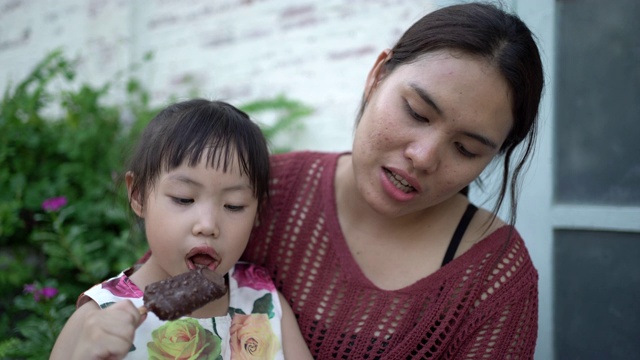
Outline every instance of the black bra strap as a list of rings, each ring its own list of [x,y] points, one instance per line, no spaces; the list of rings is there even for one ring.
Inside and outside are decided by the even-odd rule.
[[[447,264],[452,261],[458,248],[464,234],[467,228],[477,209],[476,205],[469,203],[454,233],[445,255],[442,263],[441,267]]]

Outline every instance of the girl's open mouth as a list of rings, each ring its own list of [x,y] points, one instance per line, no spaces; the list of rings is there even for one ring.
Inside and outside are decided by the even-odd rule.
[[[190,270],[194,270],[198,268],[208,268],[213,271],[218,265],[220,261],[219,256],[216,251],[212,248],[208,247],[199,247],[191,250],[187,255],[186,260],[187,266]]]

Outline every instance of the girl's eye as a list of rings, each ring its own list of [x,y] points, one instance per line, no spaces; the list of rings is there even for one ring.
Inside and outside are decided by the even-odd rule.
[[[429,121],[429,119],[423,116],[422,116],[415,111],[411,107],[407,101],[405,99],[405,106],[406,110],[414,119],[419,121],[428,123]]]
[[[455,143],[456,147],[460,153],[464,156],[470,158],[474,158],[478,155],[471,152],[470,152],[460,143]]]
[[[181,205],[189,205],[193,203],[195,201],[192,199],[184,198],[172,197],[172,199],[176,204]]]
[[[230,205],[228,204],[224,206],[226,207],[225,208],[233,212],[239,212],[243,210],[244,210],[245,206]]]

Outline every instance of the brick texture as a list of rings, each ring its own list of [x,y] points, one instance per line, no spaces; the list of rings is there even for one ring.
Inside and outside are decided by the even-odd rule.
[[[98,85],[115,78],[118,73],[133,71],[152,92],[154,103],[163,104],[172,97],[180,99],[195,96],[225,100],[235,104],[282,94],[312,106],[316,112],[305,120],[305,129],[286,141],[295,149],[346,150],[350,148],[354,119],[361,97],[365,78],[379,51],[390,46],[411,23],[435,7],[437,0],[215,0],[191,0],[187,2],[170,0],[129,1],[125,0],[62,0],[54,1],[0,0],[0,83],[3,89],[10,83],[21,80],[47,52],[58,47],[63,48],[67,56],[80,58],[79,79]],[[154,57],[136,70],[129,70],[132,64],[140,63],[148,51]],[[115,86],[111,97],[116,100],[125,96],[121,87]]]

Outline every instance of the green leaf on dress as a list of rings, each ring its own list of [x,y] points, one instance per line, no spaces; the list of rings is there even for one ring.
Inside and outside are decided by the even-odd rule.
[[[267,314],[270,319],[274,317],[275,315],[273,311],[273,302],[271,293],[267,293],[262,297],[258,299],[254,302],[254,306],[252,312],[253,313],[258,313]]]
[[[107,303],[103,303],[99,305],[101,309],[104,309],[116,303],[114,302],[105,302]]]
[[[231,318],[233,318],[235,314],[239,314],[246,315],[246,314],[242,309],[238,308],[229,307],[229,314]]]

